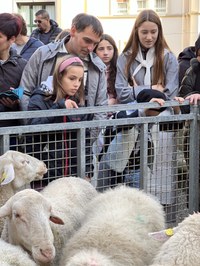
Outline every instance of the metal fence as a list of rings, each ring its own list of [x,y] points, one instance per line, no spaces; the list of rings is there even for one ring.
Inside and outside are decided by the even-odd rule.
[[[144,190],[156,196],[163,205],[166,212],[166,219],[169,224],[176,224],[189,214],[199,209],[199,106],[192,106],[190,114],[169,115],[165,112],[158,116],[123,118],[77,122],[35,125],[26,125],[15,127],[6,127],[0,128],[0,153],[2,154],[10,149],[16,150],[27,153],[42,160],[47,164],[48,172],[41,181],[33,182],[30,187],[39,190],[52,180],[59,177],[73,175],[88,179],[100,192],[121,183]],[[103,112],[115,114],[122,111],[129,112],[134,109],[154,108],[159,106],[155,103],[147,103],[143,104],[136,104],[81,108],[74,110],[54,110],[0,113],[0,120],[18,119],[22,120],[36,117],[44,117],[99,113]],[[169,109],[177,105],[177,101],[166,102],[165,107]],[[187,100],[183,105],[188,104]]]

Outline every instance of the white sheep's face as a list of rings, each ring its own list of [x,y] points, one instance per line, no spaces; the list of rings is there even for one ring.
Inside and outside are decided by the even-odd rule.
[[[12,184],[15,189],[17,189],[35,180],[40,180],[42,179],[44,174],[47,172],[47,168],[43,161],[41,161],[34,157],[17,151],[7,151],[6,153],[1,156],[0,157],[1,171],[0,175],[0,180],[2,180],[1,185],[7,184],[8,183],[12,181]]]
[[[63,224],[63,221],[57,217],[53,215],[52,210],[51,203],[38,192],[32,189],[26,189],[17,193],[8,200],[4,206],[0,208],[0,217],[7,217],[9,237],[9,243],[22,246],[26,250],[30,252],[33,258],[37,262],[42,263],[46,263],[50,262],[54,259],[55,255],[54,239],[50,224],[50,221],[57,222],[55,223]]]

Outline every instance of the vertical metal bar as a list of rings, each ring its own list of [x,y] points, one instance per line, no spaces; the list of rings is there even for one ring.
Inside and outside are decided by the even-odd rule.
[[[191,121],[190,126],[189,148],[189,212],[192,213],[195,211],[198,211],[199,205],[199,131],[199,120],[198,122],[199,107],[197,106],[191,106],[191,111],[194,115],[194,119]]]
[[[147,193],[147,182],[148,172],[147,165],[148,147],[148,124],[142,124],[140,128],[140,172],[140,188],[143,188]]]
[[[86,141],[85,136],[86,138],[86,130],[85,128],[81,128],[77,130],[77,168],[78,176],[82,178],[86,177],[85,176],[86,168],[85,152],[86,148],[85,145]]]
[[[6,134],[5,135],[1,135],[0,138],[0,155],[4,154],[4,153],[10,149],[10,135]]]

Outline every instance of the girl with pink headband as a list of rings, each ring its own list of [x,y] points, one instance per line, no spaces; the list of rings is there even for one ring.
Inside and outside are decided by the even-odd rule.
[[[85,106],[84,87],[84,66],[82,61],[77,57],[69,57],[69,55],[58,59],[53,75],[49,79],[50,82],[43,82],[40,88],[36,89],[29,100],[28,110],[69,109],[83,107]],[[42,154],[46,157],[42,159],[46,162],[45,158],[50,158],[48,168],[48,175],[54,177],[59,177],[71,175],[77,175],[77,132],[75,131],[65,130],[45,135],[44,138],[42,149],[36,144],[34,147],[34,153],[37,155]],[[66,110],[66,115],[62,116],[35,118],[29,119],[29,124],[43,124],[67,122],[76,122],[78,121],[87,120],[87,115],[78,115],[68,116]],[[43,149],[48,143],[49,150],[45,153]],[[90,156],[90,150],[86,148],[86,162],[87,160],[87,155]],[[39,137],[38,135],[38,143],[40,143]],[[37,140],[36,136],[33,140]]]

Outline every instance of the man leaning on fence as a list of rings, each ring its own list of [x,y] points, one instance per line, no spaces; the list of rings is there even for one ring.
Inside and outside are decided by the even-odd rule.
[[[106,67],[97,55],[93,51],[96,45],[100,40],[103,30],[101,23],[96,17],[84,13],[80,13],[72,20],[72,24],[69,35],[68,35],[59,42],[50,43],[39,48],[30,59],[23,73],[21,81],[21,85],[24,89],[25,92],[21,102],[21,110],[27,110],[30,97],[34,91],[34,90],[38,88],[42,82],[46,81],[48,77],[52,75],[57,61],[60,57],[76,55],[84,62],[84,81],[85,107],[92,106],[100,106],[107,105],[108,102],[107,97],[107,88],[105,71]],[[87,120],[106,118],[106,113],[92,114],[87,115]],[[98,130],[93,129],[90,133],[91,146],[98,134]]]
[[[48,44],[39,48],[30,59],[23,72],[20,85],[24,88],[25,92],[21,102],[21,110],[27,110],[29,99],[34,90],[39,87],[42,81],[46,81],[48,77],[53,74],[54,69],[57,59],[65,55],[75,55],[81,58],[84,63],[85,89],[86,106],[100,106],[107,105],[107,89],[105,71],[106,67],[96,54],[93,51],[96,45],[100,40],[103,30],[101,23],[97,18],[91,15],[80,13],[72,19],[72,25],[70,30],[70,34],[65,37],[62,41]],[[95,114],[90,116],[90,118],[97,119],[100,117],[105,117],[105,113],[100,115]]]

